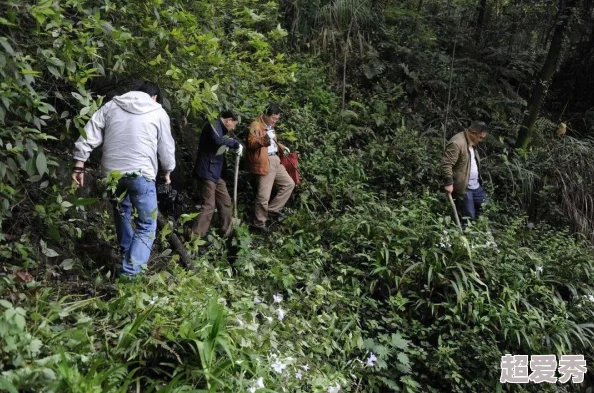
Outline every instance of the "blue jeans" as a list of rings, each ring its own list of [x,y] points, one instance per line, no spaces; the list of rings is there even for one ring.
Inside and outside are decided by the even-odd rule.
[[[481,206],[487,199],[487,195],[484,189],[480,185],[478,189],[472,190],[468,189],[465,194],[463,198],[457,198],[456,201],[458,212],[462,217],[466,217],[472,220],[477,219],[480,214]]]
[[[119,179],[116,191],[116,196],[125,195],[121,203],[114,205],[114,216],[117,235],[123,259],[123,274],[131,277],[141,273],[149,259],[156,232],[157,222],[157,202],[155,182],[142,176],[133,177],[129,176]],[[132,218],[132,207],[136,210],[135,214]],[[133,220],[136,227],[131,226]]]

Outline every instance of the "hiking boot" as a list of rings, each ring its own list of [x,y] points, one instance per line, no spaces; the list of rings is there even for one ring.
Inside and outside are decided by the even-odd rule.
[[[280,212],[273,212],[272,211],[268,212],[268,214],[271,219],[275,219],[276,221],[281,222],[285,220],[288,216],[284,213]]]

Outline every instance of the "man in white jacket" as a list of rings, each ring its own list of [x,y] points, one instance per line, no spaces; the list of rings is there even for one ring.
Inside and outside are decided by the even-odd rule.
[[[155,181],[158,169],[157,156],[165,173],[165,181],[170,184],[170,173],[175,167],[175,144],[171,134],[169,116],[157,101],[161,94],[158,86],[149,82],[143,82],[135,89],[123,95],[115,97],[96,112],[85,126],[86,138],[81,136],[75,144],[74,154],[75,164],[72,176],[77,185],[84,186],[84,165],[93,149],[103,144],[102,175],[106,177],[113,171],[118,171],[121,175],[116,191],[117,196],[124,195],[123,200],[115,206],[115,222],[118,239],[123,258],[123,274],[132,277],[141,273],[149,258],[157,227],[157,202]],[[132,208],[136,209],[136,215],[132,219]],[[131,226],[134,219],[135,229]]]

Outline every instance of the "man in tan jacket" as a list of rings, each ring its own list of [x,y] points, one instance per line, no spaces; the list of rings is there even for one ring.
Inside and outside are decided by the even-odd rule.
[[[269,215],[281,219],[285,216],[280,212],[288,200],[295,186],[294,182],[281,163],[279,155],[289,154],[289,149],[278,142],[274,127],[280,118],[281,112],[278,104],[269,104],[264,114],[251,123],[248,136],[246,157],[248,170],[257,177],[258,190],[255,205],[255,213],[254,228],[267,232],[266,221]],[[278,186],[278,195],[269,203],[273,185]]]
[[[481,140],[485,138],[489,130],[487,125],[484,122],[476,121],[471,124],[469,128],[453,136],[447,143],[441,165],[441,169],[444,180],[444,191],[454,197],[459,214],[472,220],[478,218],[481,205],[486,202],[487,196],[485,191],[481,186],[479,177],[480,161],[476,146]]]

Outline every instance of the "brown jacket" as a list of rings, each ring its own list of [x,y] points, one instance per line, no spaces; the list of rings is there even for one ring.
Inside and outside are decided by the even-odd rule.
[[[471,166],[469,148],[471,144],[464,132],[459,132],[450,139],[447,144],[445,150],[441,163],[441,170],[444,181],[444,185],[454,185],[453,196],[458,197],[464,196],[468,187]],[[477,148],[473,147],[478,168],[480,174],[480,160]]]
[[[268,147],[270,144],[266,137],[267,131],[266,126],[263,120],[262,115],[250,124],[247,145],[246,160],[248,170],[252,173],[258,175],[267,175],[269,170],[268,151]],[[275,135],[275,141],[278,146],[278,155],[282,156],[285,146],[279,143]]]

